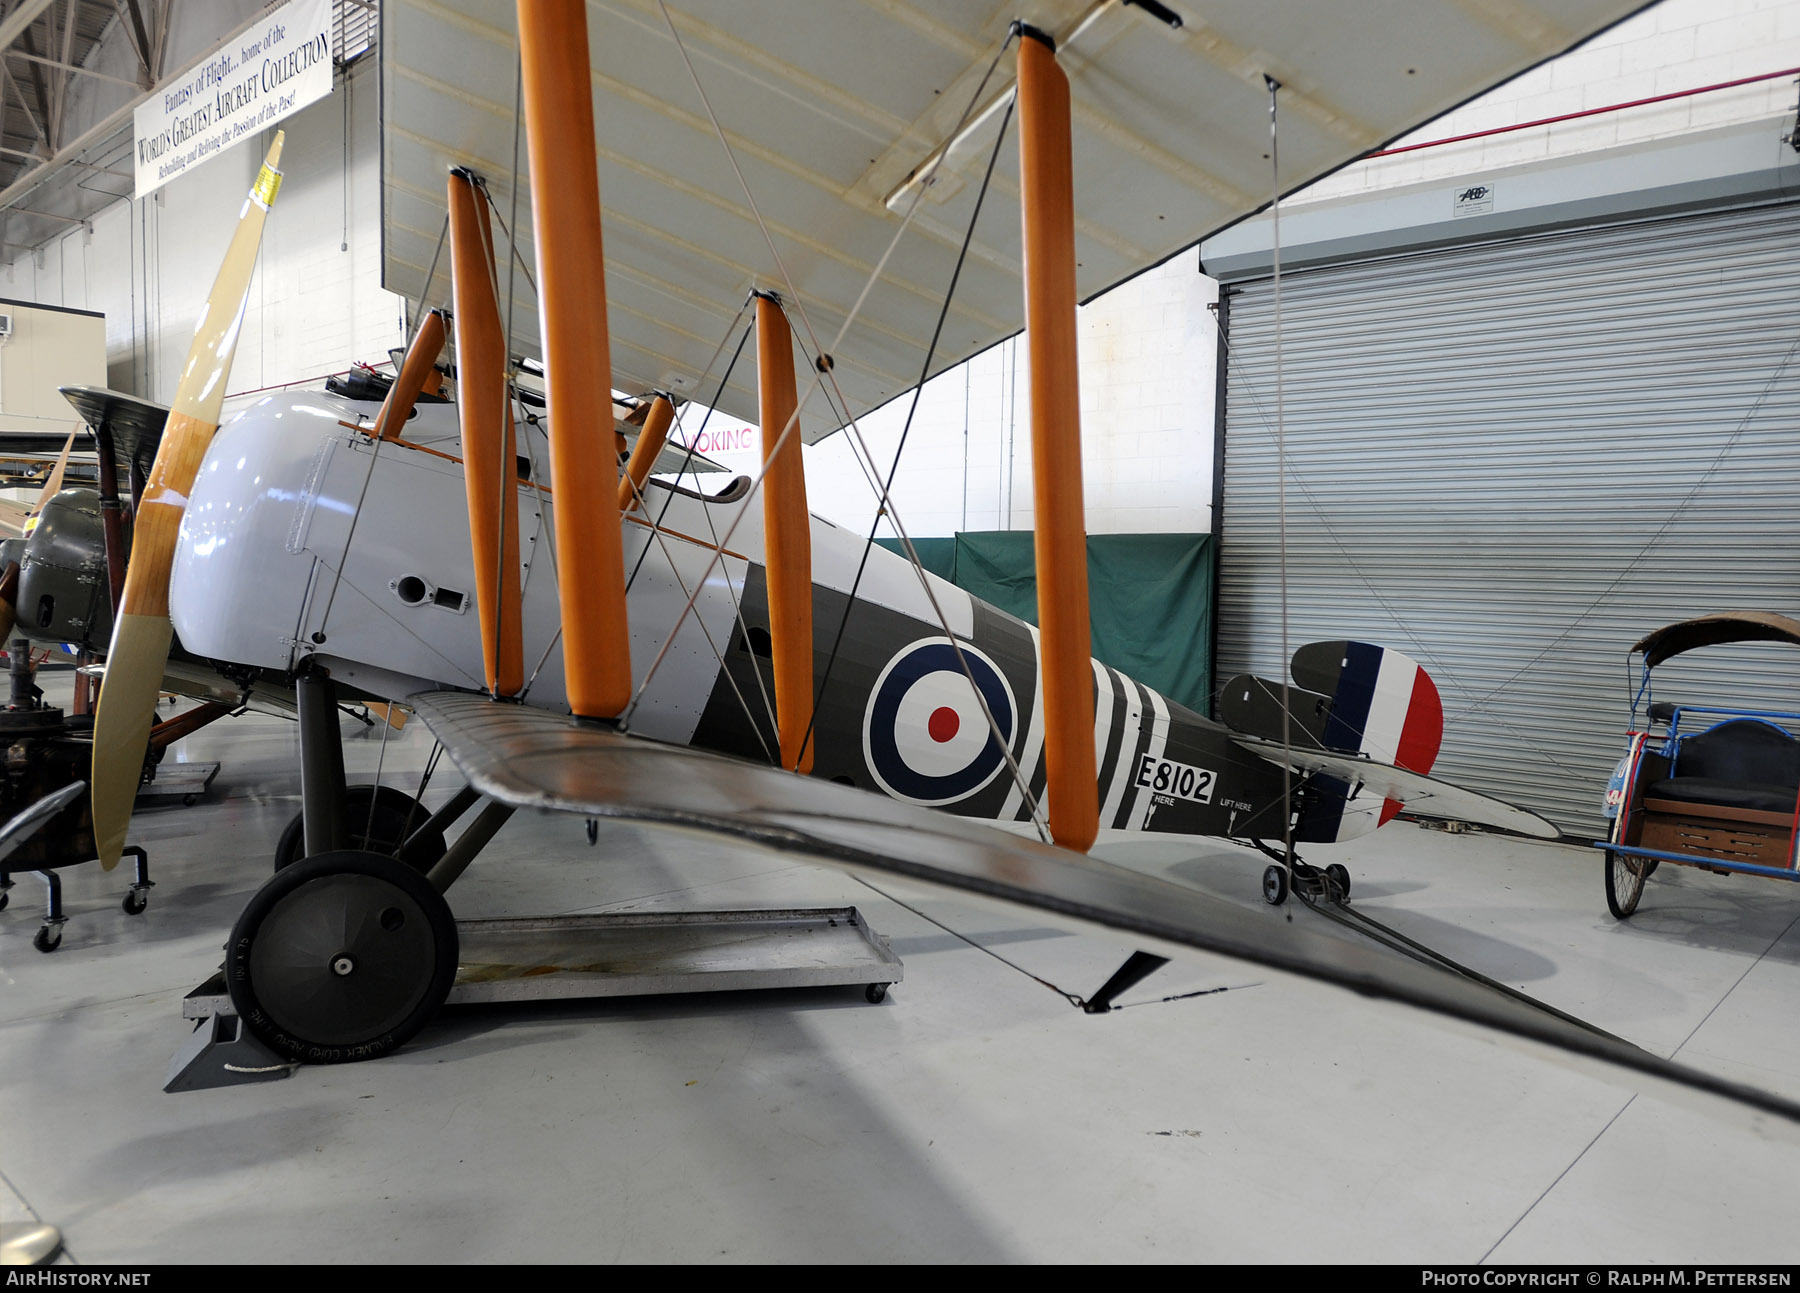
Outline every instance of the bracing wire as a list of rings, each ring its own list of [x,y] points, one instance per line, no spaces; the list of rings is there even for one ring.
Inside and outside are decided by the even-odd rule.
[[[829,382],[836,389],[830,358],[850,330],[875,283],[884,275],[886,264],[910,225],[932,176],[948,151],[940,149],[915,191],[907,211],[841,325],[830,349],[819,346],[802,303],[753,195],[668,9],[659,2],[666,24],[775,263],[808,334],[814,337],[814,347],[820,354],[813,379],[771,447],[765,449],[765,462],[775,459],[798,428],[800,413],[814,392]],[[884,492],[882,502],[914,568],[927,599],[952,648],[982,710],[990,732],[1023,794],[1030,800],[1029,787],[963,655],[961,647],[926,576],[923,566],[891,500]],[[620,727],[625,727],[673,643],[674,633],[693,611],[699,591],[723,554],[723,543],[728,541],[748,509],[746,505],[735,517],[709,567],[690,598],[620,718]],[[1010,30],[964,112],[956,131],[962,130],[1015,33]],[[873,459],[853,419],[847,426],[871,464]],[[1032,820],[1040,835],[1047,838],[1046,827],[1034,809]],[[763,474],[759,474],[752,486],[752,492],[762,484]],[[847,406],[839,389],[838,400]],[[763,428],[765,442],[770,428]]]
[[[884,498],[891,494],[904,451],[950,307],[984,203],[995,167],[1005,140],[1015,104],[1009,102],[970,215],[958,257],[927,348],[890,468],[879,492]],[[800,748],[803,755],[815,729],[820,701],[829,683],[856,600],[880,524],[887,510],[878,506],[826,661],[824,674],[815,691],[812,708]]]

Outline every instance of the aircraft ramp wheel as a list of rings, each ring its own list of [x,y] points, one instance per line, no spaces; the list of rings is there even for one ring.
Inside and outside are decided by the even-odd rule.
[[[407,837],[425,825],[432,815],[417,799],[392,786],[357,785],[346,788],[343,812],[351,849],[394,855]],[[274,869],[278,873],[304,856],[303,814],[296,813],[282,833],[275,852]],[[441,830],[426,835],[417,858],[417,867],[423,874],[448,850]]]
[[[1280,906],[1287,900],[1289,889],[1289,880],[1286,868],[1277,864],[1272,864],[1265,869],[1262,879],[1263,896],[1270,905]]]
[[[1647,878],[1655,866],[1654,860],[1646,860],[1606,850],[1604,868],[1606,897],[1609,910],[1616,919],[1625,920],[1636,910]]]
[[[258,890],[236,923],[226,949],[225,976],[231,1001],[250,1033],[281,1056],[310,1063],[333,1063],[375,1058],[397,1049],[432,1017],[447,997],[458,966],[458,934],[447,902],[418,872],[393,858],[372,852],[345,850],[305,858],[281,870]]]

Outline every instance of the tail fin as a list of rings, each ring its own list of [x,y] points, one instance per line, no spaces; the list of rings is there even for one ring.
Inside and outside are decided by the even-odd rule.
[[[1294,653],[1290,668],[1298,690],[1289,689],[1288,739],[1295,745],[1355,753],[1423,775],[1430,773],[1441,744],[1444,717],[1440,695],[1430,675],[1405,654],[1366,643],[1336,641],[1307,644]],[[1392,819],[1402,806],[1397,800],[1384,800],[1377,811],[1367,792],[1353,797],[1348,783],[1317,773],[1295,837],[1300,842],[1332,842],[1361,836]],[[1232,679],[1220,694],[1219,718],[1239,731],[1272,739],[1282,739],[1280,689],[1264,681],[1246,676]]]

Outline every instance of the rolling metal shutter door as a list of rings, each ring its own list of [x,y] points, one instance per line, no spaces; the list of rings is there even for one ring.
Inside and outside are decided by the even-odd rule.
[[[1347,636],[1403,650],[1435,677],[1445,701],[1446,735],[1434,774],[1532,808],[1575,835],[1603,834],[1602,797],[1629,717],[1628,649],[1644,632],[1693,615],[1736,608],[1800,612],[1800,205],[1782,205],[1568,231],[1285,274],[1282,285],[1289,645]],[[1282,676],[1272,285],[1264,278],[1230,287],[1217,675]],[[1760,644],[1695,653],[1656,671],[1658,699],[1800,710],[1800,649]]]

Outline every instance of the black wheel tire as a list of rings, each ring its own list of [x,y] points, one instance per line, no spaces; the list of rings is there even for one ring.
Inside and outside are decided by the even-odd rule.
[[[1263,896],[1270,905],[1280,906],[1287,900],[1289,888],[1289,881],[1286,869],[1280,865],[1272,864],[1265,869],[1262,879]]]
[[[278,1054],[309,1063],[339,1063],[380,1057],[403,1045],[435,1014],[447,996],[457,971],[459,943],[455,921],[445,900],[419,873],[390,857],[363,851],[337,851],[302,859],[273,876],[257,891],[234,926],[227,948],[224,971],[231,1001],[249,1031]]]
[[[878,1004],[885,999],[889,985],[885,983],[871,983],[865,987],[865,999],[872,1004]]]
[[[1604,852],[1604,871],[1606,899],[1609,910],[1616,919],[1623,920],[1631,916],[1636,909],[1642,894],[1644,883],[1654,866],[1654,859],[1648,867],[1644,860],[1617,853],[1609,849]]]
[[[55,951],[60,945],[62,936],[60,927],[42,926],[33,938],[33,946],[42,953],[49,953]]]
[[[137,890],[131,890],[123,899],[121,907],[125,914],[136,916],[141,914],[146,910],[148,903],[148,894]]]
[[[344,808],[351,850],[394,855],[407,837],[425,825],[431,815],[415,798],[396,788],[388,786],[355,785],[347,788]],[[279,872],[305,856],[303,814],[297,813],[281,834],[274,856],[274,871]],[[442,832],[434,830],[425,837],[415,863],[417,871],[426,872],[448,849]],[[373,830],[369,830],[371,799],[374,803]]]
[[[0,890],[0,910],[4,910],[10,901],[10,893],[5,890]]]
[[[1351,890],[1351,877],[1346,868],[1341,864],[1334,863],[1326,866],[1325,875],[1331,887],[1339,899],[1348,898]]]

